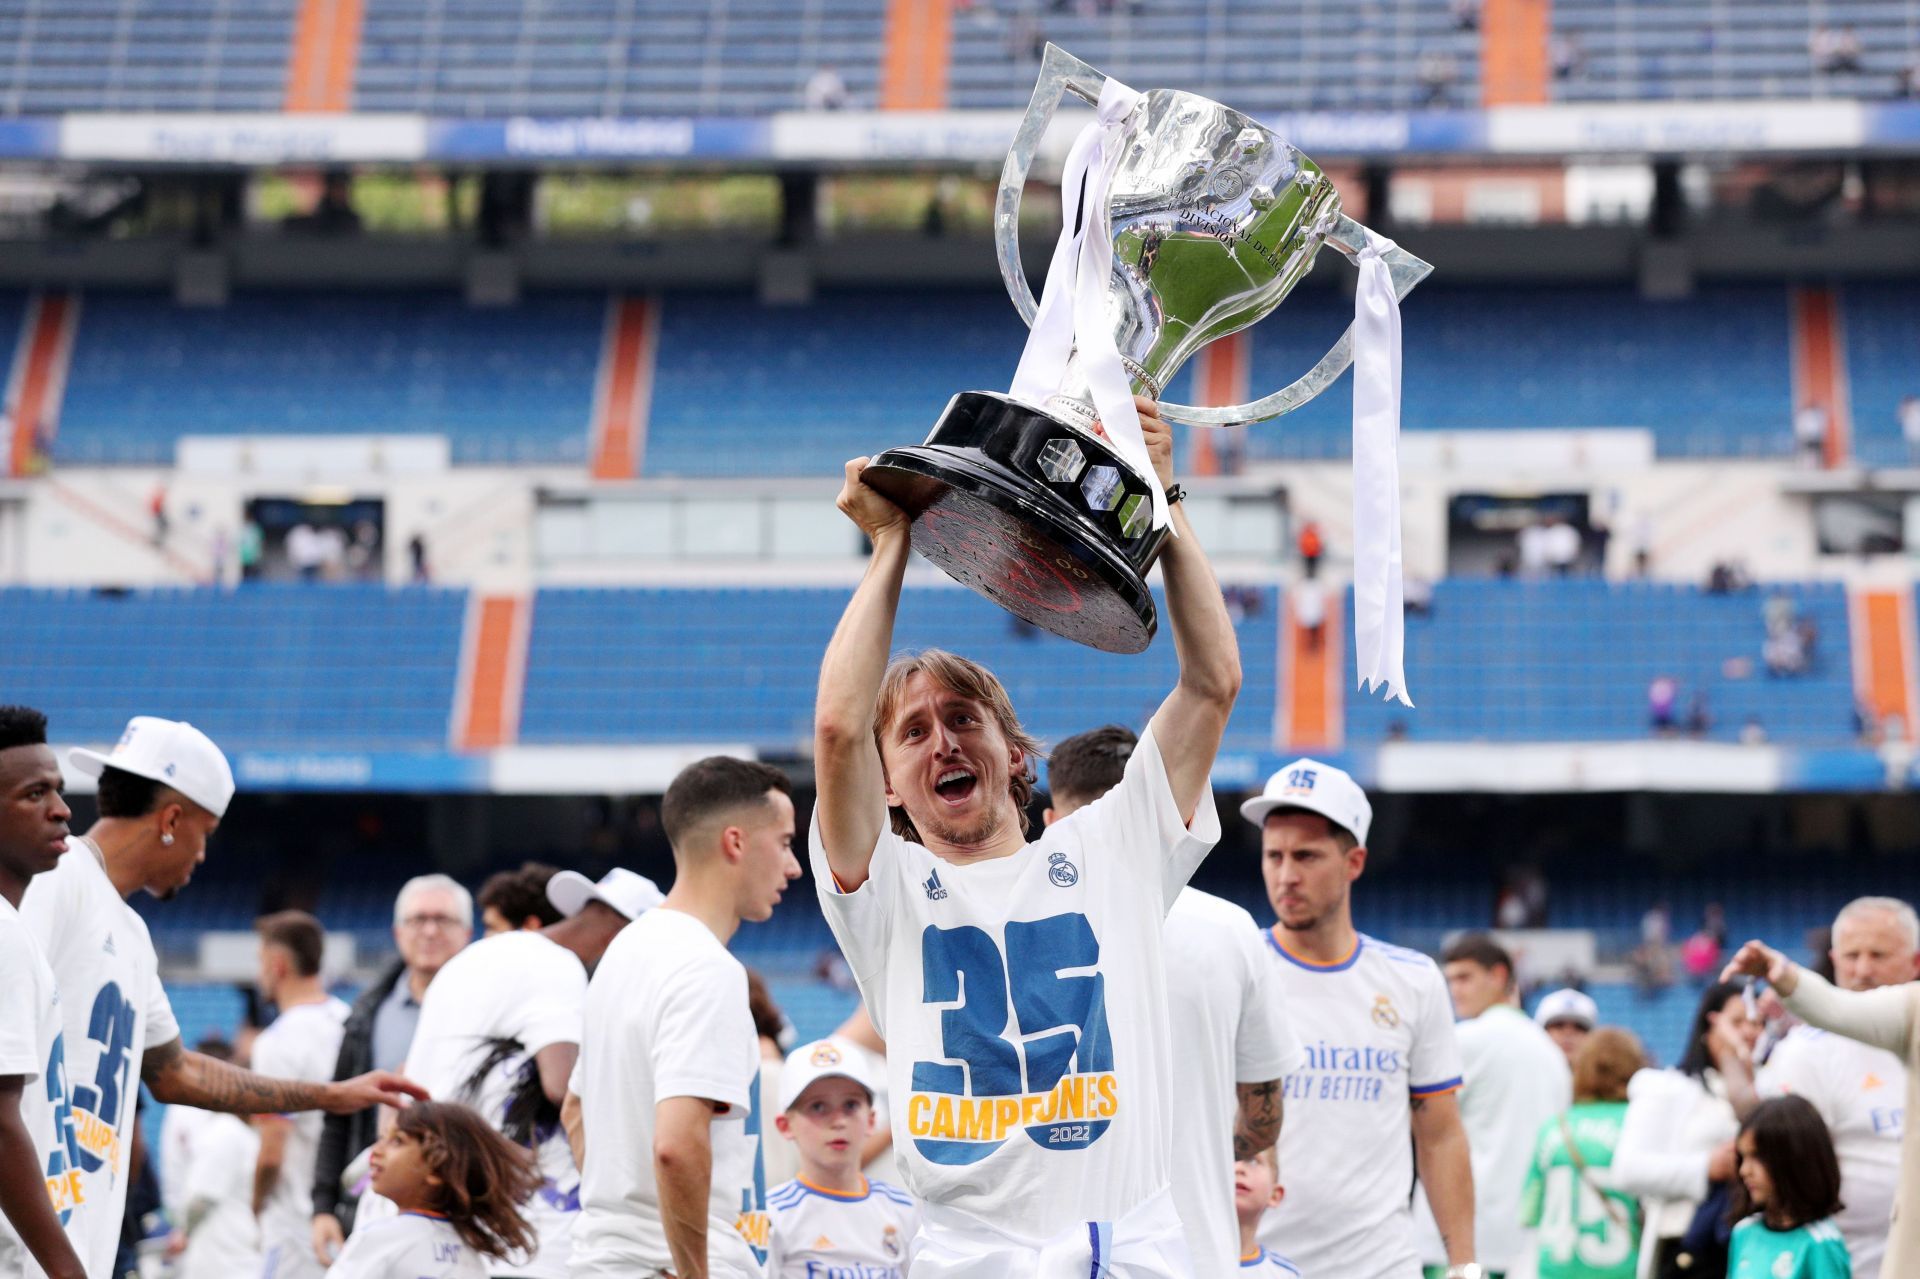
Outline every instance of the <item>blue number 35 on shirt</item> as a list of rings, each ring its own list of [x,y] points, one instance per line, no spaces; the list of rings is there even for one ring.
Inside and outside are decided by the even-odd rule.
[[[1047,1150],[1086,1149],[1108,1129],[1120,1102],[1105,1008],[1105,979],[1098,969],[1101,947],[1085,914],[1071,913],[1005,924],[1005,955],[990,934],[979,927],[926,928],[922,934],[923,1002],[939,1006],[944,1061],[915,1061],[905,1121],[918,1152],[935,1163],[966,1166],[985,1158],[1019,1132]]]

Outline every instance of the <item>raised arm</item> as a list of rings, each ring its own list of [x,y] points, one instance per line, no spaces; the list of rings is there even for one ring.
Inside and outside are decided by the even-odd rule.
[[[143,1057],[141,1075],[157,1101],[237,1114],[272,1114],[320,1109],[335,1114],[352,1113],[377,1104],[400,1107],[412,1098],[427,1099],[426,1090],[391,1071],[372,1071],[345,1081],[322,1083],[271,1078],[184,1048],[177,1038],[148,1050]]]
[[[1895,1053],[1905,1059],[1909,1059],[1915,994],[1910,984],[1885,987],[1863,992],[1842,990],[1756,940],[1747,942],[1723,971],[1723,980],[1742,975],[1765,977],[1778,993],[1788,1010],[1812,1026]]]
[[[836,504],[868,537],[874,546],[865,575],[843,614],[823,659],[815,713],[815,757],[818,819],[829,865],[841,889],[850,892],[866,882],[873,849],[886,820],[885,781],[872,731],[879,686],[889,659],[902,582],[910,550],[910,526],[904,512],[860,479],[868,459],[858,458],[846,463],[845,482]]]
[[[1242,680],[1237,640],[1218,582],[1181,505],[1172,507],[1173,527],[1178,536],[1169,538],[1159,561],[1180,671],[1176,686],[1153,717],[1152,726],[1182,818],[1191,824],[1197,804],[1207,792],[1210,773]],[[1153,401],[1136,396],[1149,451],[1162,486],[1172,486],[1172,435]]]

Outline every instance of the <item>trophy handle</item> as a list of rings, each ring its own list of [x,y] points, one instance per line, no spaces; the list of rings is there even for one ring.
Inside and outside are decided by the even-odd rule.
[[[1322,392],[1348,368],[1352,361],[1351,324],[1332,349],[1302,377],[1281,390],[1250,403],[1223,407],[1202,407],[1163,402],[1160,407],[1165,420],[1193,426],[1232,427],[1268,420],[1291,412]],[[1401,300],[1433,270],[1431,265],[1397,246],[1381,256],[1388,265],[1396,297]],[[1365,227],[1343,214],[1337,217],[1325,241],[1350,260],[1356,261],[1370,234]]]
[[[997,199],[994,226],[998,260],[1003,280],[1022,319],[1031,327],[1039,308],[1021,261],[1019,241],[1019,212],[1024,186],[1036,154],[1055,115],[1062,94],[1069,92],[1091,105],[1097,104],[1108,77],[1087,63],[1055,45],[1048,42],[1034,92],[1003,167]]]

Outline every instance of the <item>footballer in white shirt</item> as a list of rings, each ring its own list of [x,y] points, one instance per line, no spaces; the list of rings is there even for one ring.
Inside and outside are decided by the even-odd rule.
[[[922,1203],[923,1228],[912,1258],[917,1279],[1023,1275],[1038,1267],[1087,1266],[1130,1279],[1193,1273],[1171,1192],[1173,1067],[1160,936],[1169,907],[1219,834],[1208,777],[1241,681],[1236,637],[1210,566],[1178,503],[1160,564],[1180,672],[1114,790],[1028,841],[1026,813],[1039,753],[998,680],[980,665],[935,649],[890,663],[894,619],[912,540],[907,514],[861,480],[866,459],[849,461],[838,505],[869,537],[874,552],[823,659],[815,722],[816,805],[810,855],[823,908],[887,1049],[897,1159],[906,1188]],[[1171,434],[1150,400],[1136,400],[1160,484],[1171,486]]]
[[[146,925],[125,899],[139,889],[168,901],[188,883],[234,793],[228,762],[210,739],[187,723],[136,716],[110,754],[76,749],[67,758],[75,771],[98,777],[98,820],[53,872],[39,876],[24,897],[20,912],[46,955],[62,993],[62,1017],[85,1210],[69,1228],[89,1274],[107,1274],[117,1253],[130,1173],[135,1100],[143,1082],[158,1101],[238,1114],[283,1114],[316,1109],[349,1114],[382,1103],[397,1106],[421,1091],[391,1072],[374,1071],[343,1082],[311,1082],[271,1078],[185,1049],[158,973],[158,961]]]
[[[260,943],[258,989],[277,1010],[277,1017],[254,1039],[252,1063],[282,1078],[320,1082],[332,1079],[350,1009],[344,1002],[328,994],[321,979],[325,934],[318,920],[304,912],[288,909],[257,920]],[[252,1200],[261,1228],[262,1275],[267,1279],[318,1279],[324,1269],[311,1248],[312,1187],[322,1119],[316,1111],[289,1115],[259,1114],[253,1121],[259,1137]]]
[[[1233,1163],[1274,1146],[1282,1124],[1282,1081],[1299,1066],[1300,1057],[1257,925],[1245,909],[1189,886],[1180,892],[1168,914],[1163,931],[1171,1036],[1189,1062],[1188,1073],[1173,1095],[1173,1193],[1197,1276],[1224,1275],[1232,1270],[1239,1240],[1234,1217]],[[1119,784],[1138,739],[1128,728],[1111,725],[1065,739],[1050,754],[1048,764],[1049,805],[1043,817],[1050,826]]]
[[[1416,1165],[1444,1239],[1450,1276],[1478,1279],[1483,1270],[1474,1260],[1474,1195],[1469,1151],[1456,1097],[1463,1075],[1447,985],[1438,967],[1429,957],[1364,936],[1352,927],[1351,888],[1366,866],[1371,807],[1360,787],[1341,769],[1302,758],[1278,771],[1240,811],[1261,831],[1263,879],[1278,922],[1266,937],[1272,966],[1304,1054],[1304,1065],[1285,1081],[1286,1120],[1279,1147],[1280,1166],[1301,1171],[1284,1203],[1268,1213],[1259,1237],[1268,1248],[1291,1258],[1306,1274],[1354,1279],[1416,1279],[1421,1273],[1409,1202]]]
[[[796,819],[785,775],[763,764],[715,755],[682,769],[662,799],[662,823],[673,849],[676,877],[666,899],[617,936],[596,969],[587,992],[585,1036],[566,1107],[567,1126],[582,1173],[582,1210],[575,1231],[570,1279],[643,1279],[668,1273],[726,1279],[761,1279],[768,1235],[759,1107],[761,1051],[748,1001],[746,970],[726,947],[743,920],[766,921],[800,868],[792,850]]]
[[[61,797],[62,779],[56,758],[46,744],[46,716],[20,706],[0,706],[0,975],[0,1162],[0,1275],[83,1279],[86,1273],[68,1232],[84,1206],[66,1067],[61,1003],[54,973],[17,909],[29,882],[74,855],[68,848],[69,810]]]
[[[1856,1279],[1879,1279],[1900,1173],[1900,1149],[1904,1131],[1907,1066],[1898,1055],[1885,1049],[1803,1025],[1792,1030],[1772,1052],[1758,1078],[1762,1095],[1790,1092],[1808,1100],[1820,1114],[1832,1134],[1841,1172],[1844,1207],[1833,1219],[1847,1243]],[[1830,954],[1838,986],[1852,992],[1910,983],[1920,974],[1920,924],[1911,905],[1894,898],[1868,897],[1847,904],[1834,921]]]
[[[918,1229],[918,1207],[905,1191],[862,1172],[862,1153],[875,1125],[875,1080],[867,1073],[864,1052],[850,1052],[835,1038],[802,1045],[788,1056],[781,1071],[776,1129],[798,1152],[797,1176],[767,1192],[770,1231],[767,1279],[903,1279],[907,1274],[907,1250]]]

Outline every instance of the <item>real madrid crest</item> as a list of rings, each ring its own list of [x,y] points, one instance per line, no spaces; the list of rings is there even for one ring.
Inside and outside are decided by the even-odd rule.
[[[884,1229],[881,1245],[883,1251],[888,1258],[896,1261],[902,1258],[904,1251],[898,1228],[892,1224],[888,1224]]]
[[[1376,994],[1370,1015],[1373,1022],[1378,1026],[1388,1029],[1396,1028],[1400,1023],[1400,1016],[1386,994]]]
[[[1049,855],[1050,866],[1049,877],[1054,885],[1061,887],[1070,887],[1077,883],[1078,875],[1077,869],[1064,852],[1056,851]]]
[[[839,1066],[842,1062],[842,1056],[836,1047],[829,1043],[823,1042],[815,1047],[809,1056],[810,1064],[817,1066]]]

